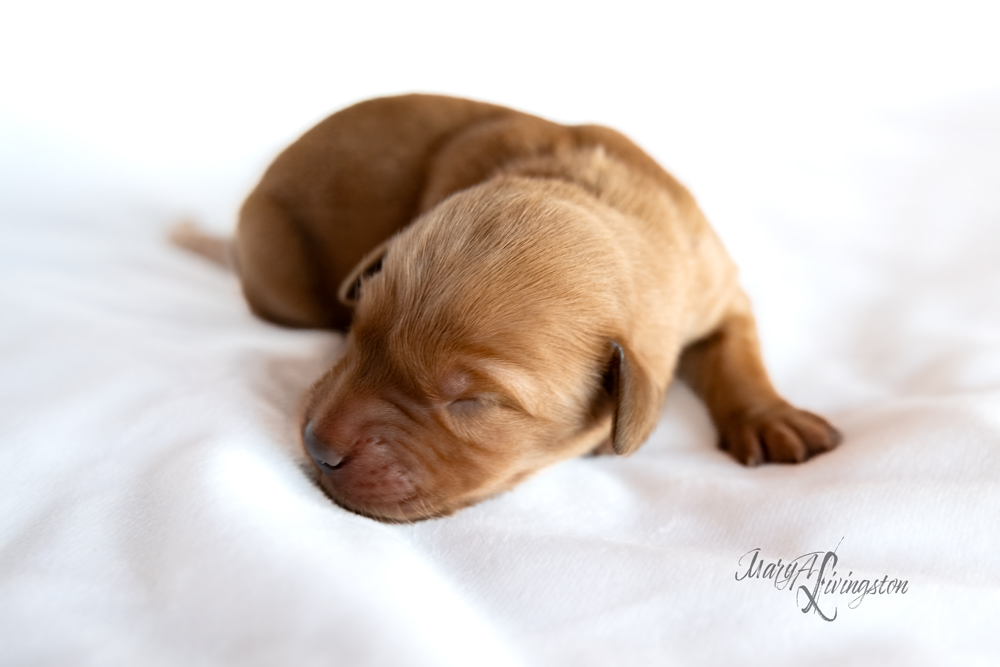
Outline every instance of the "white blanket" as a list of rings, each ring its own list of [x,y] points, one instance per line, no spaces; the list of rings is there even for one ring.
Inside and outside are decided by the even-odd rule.
[[[873,111],[768,131],[767,137],[712,129],[730,117],[711,113],[687,129],[640,130],[640,141],[691,186],[738,262],[757,311],[767,361],[777,386],[793,402],[827,416],[846,436],[839,449],[798,466],[743,468],[714,447],[715,436],[702,406],[683,385],[671,388],[658,431],[633,457],[577,459],[542,472],[515,490],[444,519],[388,526],[336,508],[309,480],[293,417],[301,393],[335,360],[342,340],[337,334],[286,330],[256,320],[246,309],[235,277],[167,245],[164,235],[185,203],[142,195],[129,171],[58,140],[4,121],[0,213],[0,665],[392,665],[943,664],[1000,662],[1000,205],[1000,97],[987,93],[938,97],[892,114]],[[231,173],[251,173],[259,164],[250,159]]]

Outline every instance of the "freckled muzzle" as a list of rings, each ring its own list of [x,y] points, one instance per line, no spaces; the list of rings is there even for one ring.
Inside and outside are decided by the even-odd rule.
[[[412,473],[402,459],[402,448],[389,437],[378,421],[383,410],[372,401],[346,401],[334,411],[308,420],[302,432],[303,445],[321,474],[320,484],[332,499],[348,509],[371,516],[394,518],[405,514],[405,506],[417,493]]]

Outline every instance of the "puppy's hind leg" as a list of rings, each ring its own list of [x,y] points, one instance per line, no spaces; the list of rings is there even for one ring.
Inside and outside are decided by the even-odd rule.
[[[764,461],[779,462],[800,462],[814,455],[830,450],[840,442],[841,434],[821,417],[794,407],[784,400],[773,387],[762,362],[754,320],[746,298],[742,293],[714,333],[688,346],[681,357],[678,374],[705,401],[719,435],[720,446],[745,465],[754,466]]]
[[[231,271],[235,269],[232,254],[232,242],[227,238],[214,236],[207,234],[198,228],[193,222],[186,220],[179,223],[170,230],[169,240],[175,245],[199,255],[220,266]]]

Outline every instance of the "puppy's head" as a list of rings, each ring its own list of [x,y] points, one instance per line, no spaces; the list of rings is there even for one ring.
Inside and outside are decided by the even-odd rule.
[[[592,209],[569,186],[505,176],[455,195],[415,222],[366,261],[343,292],[356,298],[356,309],[343,358],[310,390],[303,423],[303,443],[319,470],[321,486],[332,499],[347,509],[382,520],[405,521],[444,515],[507,489],[541,467],[588,451],[608,437],[618,453],[628,453],[642,443],[655,423],[663,390],[654,386],[622,334],[629,288],[620,253]]]

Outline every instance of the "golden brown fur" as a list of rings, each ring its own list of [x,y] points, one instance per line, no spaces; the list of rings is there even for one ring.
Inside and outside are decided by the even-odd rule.
[[[326,119],[280,155],[243,206],[233,252],[248,301],[258,315],[288,326],[350,328],[344,357],[311,389],[304,411],[304,439],[328,495],[349,509],[384,520],[409,520],[445,514],[506,489],[545,465],[595,450],[632,454],[653,430],[675,369],[706,402],[724,447],[741,462],[800,461],[834,446],[840,437],[823,419],[791,407],[772,388],[761,361],[750,307],[736,280],[736,269],[688,192],[625,136],[600,126],[566,127],[496,106],[444,97],[412,95],[361,102]]]

